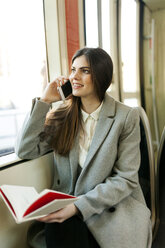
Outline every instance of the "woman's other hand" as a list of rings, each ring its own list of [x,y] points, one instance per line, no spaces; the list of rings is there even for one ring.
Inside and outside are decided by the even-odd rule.
[[[41,98],[41,101],[51,104],[51,103],[56,102],[60,100],[61,100],[60,94],[59,93],[57,87],[65,83],[66,80],[68,80],[68,78],[62,76],[57,78],[52,82],[47,84],[46,88],[45,89]]]
[[[73,203],[66,206],[66,207],[61,209],[46,216],[42,218],[41,218],[37,220],[43,222],[47,223],[51,223],[56,222],[61,223],[75,215],[77,215],[79,211],[76,206]]]

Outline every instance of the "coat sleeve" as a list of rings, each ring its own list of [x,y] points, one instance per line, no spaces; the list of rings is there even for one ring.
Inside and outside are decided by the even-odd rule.
[[[110,176],[106,178],[105,182],[97,185],[96,187],[80,197],[81,198],[74,203],[80,211],[85,221],[90,217],[95,214],[101,214],[104,210],[116,205],[121,201],[132,193],[134,189],[139,186],[138,179],[138,172],[140,164],[140,150],[139,145],[140,141],[140,137],[139,116],[136,109],[130,109],[125,120],[124,126],[118,141],[118,145],[117,158],[114,164],[112,172]]]
[[[15,146],[15,152],[20,158],[25,159],[33,159],[45,154],[46,153],[52,150],[50,146],[45,142],[40,142],[39,136],[40,132],[42,132],[44,128],[44,124],[47,112],[49,111],[50,107],[50,105],[41,101],[36,98],[33,101],[31,112],[26,116],[23,126],[18,135]]]

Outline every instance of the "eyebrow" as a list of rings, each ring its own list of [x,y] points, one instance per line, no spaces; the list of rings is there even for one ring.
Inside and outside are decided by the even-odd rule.
[[[78,69],[86,69],[84,68],[90,69],[90,67],[88,66],[83,66]],[[75,68],[73,65],[72,68]]]

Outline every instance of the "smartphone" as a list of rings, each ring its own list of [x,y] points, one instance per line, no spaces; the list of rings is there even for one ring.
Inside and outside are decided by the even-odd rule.
[[[61,98],[63,101],[69,96],[72,94],[72,87],[70,82],[69,79],[66,83],[61,86],[58,87],[58,90],[60,94]]]

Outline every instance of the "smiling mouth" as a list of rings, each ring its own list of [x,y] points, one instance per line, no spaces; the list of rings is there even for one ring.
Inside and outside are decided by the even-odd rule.
[[[83,85],[78,83],[73,83],[73,89],[78,89],[82,87],[83,87]]]

